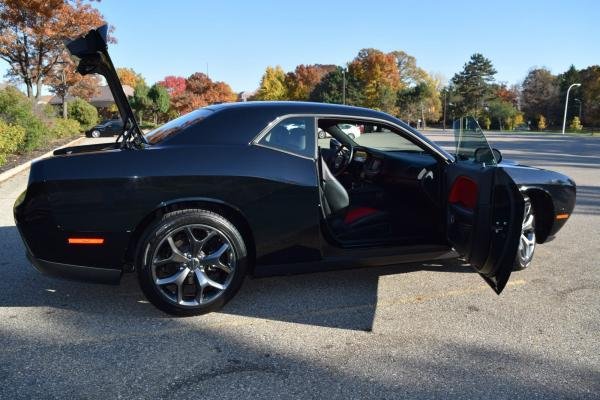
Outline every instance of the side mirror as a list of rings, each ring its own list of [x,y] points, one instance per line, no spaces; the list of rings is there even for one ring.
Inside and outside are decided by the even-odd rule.
[[[500,151],[501,150],[495,149],[497,148],[492,148],[492,152],[497,163],[500,163],[502,160],[502,155]]]
[[[502,159],[501,152],[497,149],[491,149],[488,147],[480,147],[475,150],[474,155],[475,162],[488,164],[493,163],[500,163]]]

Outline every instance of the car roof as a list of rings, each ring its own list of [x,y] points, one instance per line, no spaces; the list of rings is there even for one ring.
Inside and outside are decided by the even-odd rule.
[[[250,101],[246,102],[224,103],[209,106],[205,108],[216,111],[220,111],[238,109],[253,109],[257,111],[271,111],[281,115],[297,113],[322,114],[358,116],[364,117],[369,116],[376,118],[389,120],[396,119],[388,114],[378,111],[366,108],[353,106],[328,103],[307,102],[299,101]]]
[[[379,111],[361,107],[327,103],[292,101],[250,101],[242,102],[214,104],[203,108],[214,112],[214,117],[209,118],[203,126],[207,128],[208,120],[212,121],[214,126],[202,135],[202,142],[208,144],[247,144],[265,127],[275,118],[287,115],[300,114],[348,117],[371,118],[389,122],[402,127],[433,147],[447,159],[451,160],[452,156],[419,132],[401,120],[389,114]],[[193,132],[189,132],[173,139],[173,144],[197,141]],[[225,124],[229,124],[228,134],[224,136],[221,128]],[[189,130],[194,131],[193,126]]]

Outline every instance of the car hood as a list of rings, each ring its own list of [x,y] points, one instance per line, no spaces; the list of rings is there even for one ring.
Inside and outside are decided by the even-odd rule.
[[[508,173],[516,184],[522,186],[553,185],[560,185],[575,186],[575,182],[569,177],[563,174],[553,171],[521,164],[513,160],[507,159],[503,159],[499,165],[501,167]]]

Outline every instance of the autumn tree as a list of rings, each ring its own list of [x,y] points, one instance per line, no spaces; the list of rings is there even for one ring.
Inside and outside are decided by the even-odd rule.
[[[597,127],[600,126],[600,65],[594,65],[579,71],[581,85],[581,97],[583,117],[582,121],[584,125]]]
[[[309,101],[328,103],[333,103],[342,104],[343,100],[344,75],[343,68],[337,66],[334,70],[325,75],[312,91],[309,96]],[[345,76],[346,80],[346,104],[353,105],[361,105],[363,101],[361,86],[359,81],[352,75],[346,72]]]
[[[424,70],[417,66],[416,58],[403,51],[394,51],[390,53],[395,59],[397,66],[402,89],[419,84],[419,83],[424,81],[429,75]]]
[[[185,78],[178,76],[166,76],[163,80],[158,82],[158,84],[165,88],[168,92],[170,96],[175,96],[180,94],[185,91],[186,87],[186,82]]]
[[[528,120],[536,121],[540,121],[540,116],[544,116],[544,125],[555,125],[558,121],[560,112],[559,109],[559,87],[557,77],[552,74],[548,69],[542,68],[537,68],[530,71],[526,77],[522,84],[521,100],[522,108]]]
[[[68,94],[74,97],[78,97],[88,101],[93,97],[99,93],[100,79],[97,74],[83,75],[79,74],[76,70],[76,66],[67,56],[63,56],[64,61],[56,63],[50,72],[44,77],[44,84],[48,86],[51,92],[60,98],[62,102],[62,110],[63,118],[67,119],[67,105],[66,98]]]
[[[74,85],[69,88],[69,94],[74,97],[78,97],[83,99],[89,102],[93,97],[97,96],[100,92],[101,79],[98,75],[94,74],[89,74],[91,75],[80,76],[80,78]]]
[[[501,130],[501,131],[507,129],[512,130],[514,123],[514,119],[518,113],[518,111],[512,103],[502,99],[498,98],[492,100],[488,102],[487,107],[486,114],[488,114],[492,122],[492,123],[497,122],[497,128]]]
[[[471,114],[478,116],[490,94],[492,90],[491,84],[494,80],[494,76],[496,72],[491,61],[478,53],[473,54],[468,62],[464,64],[463,70],[453,76],[452,81],[454,90],[459,97],[459,101],[455,106],[457,113],[464,115]]]
[[[304,65],[302,64],[297,66],[293,72],[288,72],[284,80],[287,91],[287,99],[292,100],[308,100],[315,87],[326,74],[336,69],[336,66],[332,65],[322,65],[318,64],[310,65]]]
[[[266,69],[261,79],[259,88],[256,94],[253,98],[253,100],[285,100],[287,97],[287,89],[285,83],[286,74],[280,66],[272,67],[268,66]]]
[[[398,115],[403,119],[407,121],[416,121],[420,118],[425,124],[425,121],[437,121],[441,118],[442,106],[440,96],[442,82],[440,78],[425,73],[420,79],[417,84],[403,89],[399,91],[397,97]]]
[[[236,95],[228,84],[224,82],[213,82],[205,73],[197,72],[187,78],[185,84],[185,91],[171,97],[171,106],[180,114],[184,114],[201,107],[218,103],[231,102],[236,100]]]
[[[141,74],[136,72],[131,68],[127,68],[121,67],[116,69],[117,74],[122,85],[127,85],[134,88],[140,83],[146,86],[146,82]]]
[[[397,93],[401,86],[400,77],[398,69],[396,57],[391,53],[387,54],[379,50],[370,48],[360,50],[358,54],[348,67],[348,72],[359,81],[363,94],[363,106],[370,108],[379,109],[386,112],[396,113],[396,101]]]
[[[506,83],[501,83],[497,84],[492,84],[492,97],[509,103],[516,107],[518,105],[520,92],[517,85],[513,85],[509,87]]]
[[[40,98],[44,79],[61,59],[64,48],[64,40],[82,35],[88,31],[105,23],[103,18],[98,10],[80,0],[0,0],[0,58],[9,64],[8,76],[21,80],[25,84],[28,98],[33,97],[35,88],[35,97]]]
[[[53,71],[45,76],[44,83],[49,86],[50,92],[54,94],[60,98],[62,102],[62,115],[64,119],[67,119],[68,113],[66,98],[70,88],[76,84],[79,80],[81,75],[76,72],[73,63],[67,63],[69,64],[61,65],[57,64],[52,70]]]

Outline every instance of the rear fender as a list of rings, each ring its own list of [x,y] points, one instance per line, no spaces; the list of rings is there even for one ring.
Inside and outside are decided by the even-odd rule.
[[[248,257],[250,261],[250,273],[253,273],[256,250],[254,238],[252,231],[247,219],[239,208],[235,206],[218,199],[202,197],[194,197],[192,198],[183,198],[162,202],[158,205],[138,223],[130,238],[126,254],[126,262],[130,265],[134,265],[135,258],[138,251],[138,245],[148,227],[155,221],[159,219],[164,215],[170,212],[187,209],[201,209],[215,212],[223,216],[236,226],[244,239],[248,253]]]

